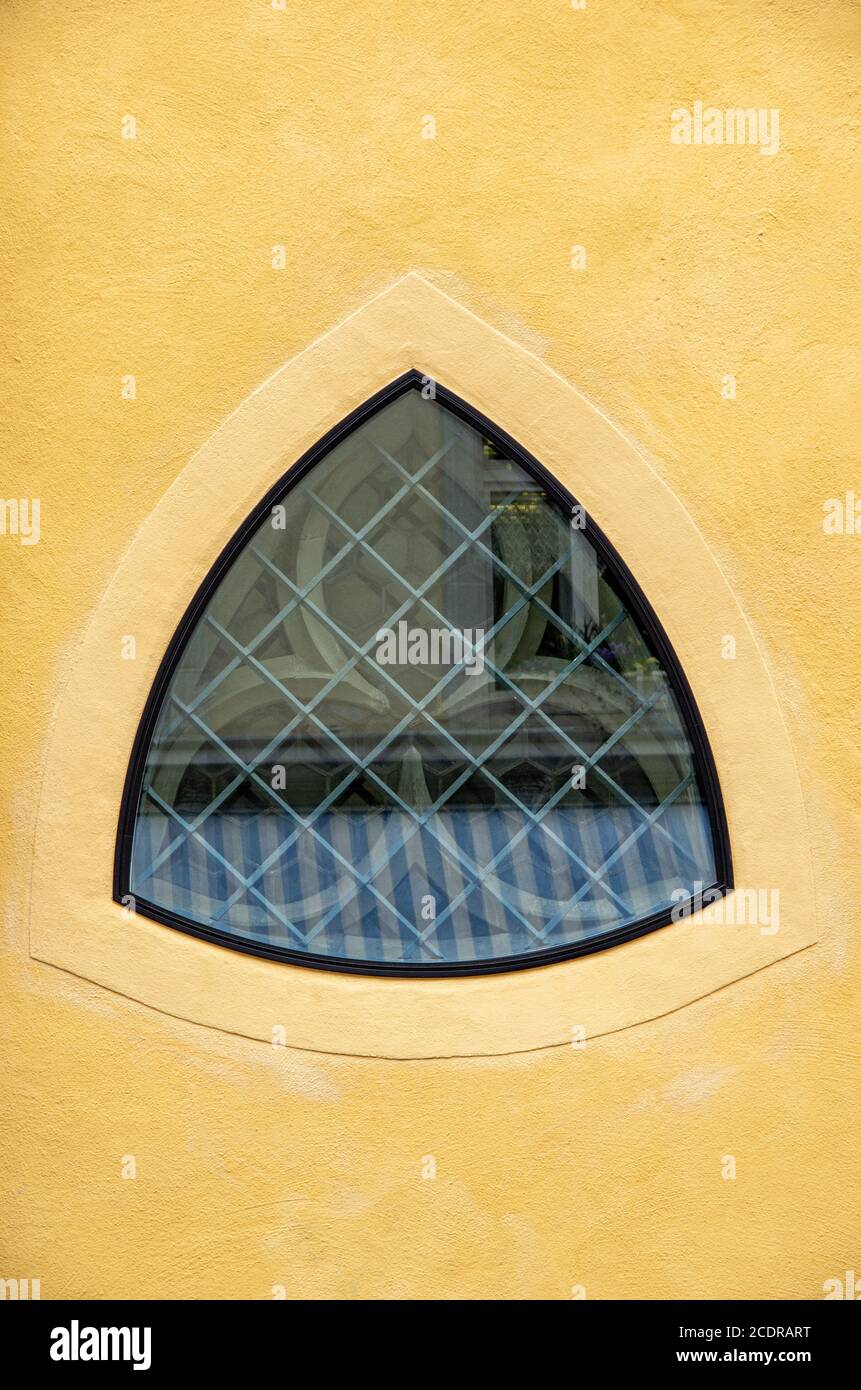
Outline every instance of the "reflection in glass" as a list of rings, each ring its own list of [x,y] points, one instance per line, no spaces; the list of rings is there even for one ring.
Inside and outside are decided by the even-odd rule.
[[[678,890],[715,882],[715,862],[709,821],[688,735],[671,685],[593,544],[535,478],[439,402],[410,389],[373,415],[318,462],[267,516],[222,579],[178,661],[148,752],[133,842],[130,891],[141,901],[236,938],[305,955],[418,967],[531,955],[601,937],[667,908]]]

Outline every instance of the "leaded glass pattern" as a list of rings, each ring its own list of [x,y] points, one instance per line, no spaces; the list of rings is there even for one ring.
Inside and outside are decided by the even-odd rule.
[[[327,452],[267,510],[213,590],[172,670],[142,766],[127,885],[141,909],[288,957],[424,970],[482,962],[525,961],[611,937],[668,909],[676,897],[717,881],[712,819],[679,697],[614,573],[573,508],[459,412],[414,386],[388,401]]]

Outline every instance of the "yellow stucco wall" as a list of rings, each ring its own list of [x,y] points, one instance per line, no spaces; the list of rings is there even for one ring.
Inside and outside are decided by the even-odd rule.
[[[6,345],[2,496],[41,499],[40,543],[0,535],[3,593],[2,731],[4,1124],[0,1136],[0,1276],[41,1278],[42,1297],[269,1298],[277,1284],[290,1296],[567,1298],[581,1284],[589,1297],[821,1297],[823,1282],[859,1265],[858,746],[861,724],[857,627],[861,535],[824,535],[823,502],[861,488],[848,410],[858,363],[849,152],[859,28],[855,5],[658,3],[439,3],[425,13],[398,0],[371,5],[165,0],[129,5],[7,1],[0,12],[5,52]],[[660,1018],[588,1040],[481,1058],[399,1061],[281,1048],[184,1020],[30,957],[28,926],[38,783],[61,804],[66,790],[47,753],[55,712],[90,623],[136,534],[223,419],[281,365],[412,268],[575,385],[640,445],[710,546],[756,635],[794,745],[816,878],[818,943]],[[780,152],[672,144],[669,113],[694,102],[780,108]],[[136,375],[137,400],[121,399],[121,377]],[[587,269],[571,269],[571,246],[586,247]],[[120,138],[126,115],[137,118],[137,140]],[[737,377],[737,399],[721,397],[725,375]],[[272,246],[285,246],[286,269],[272,269]],[[136,1155],[137,1179],[120,1177],[127,1154]],[[127,746],[103,754],[124,767]],[[731,1153],[738,1177],[720,1175]]]

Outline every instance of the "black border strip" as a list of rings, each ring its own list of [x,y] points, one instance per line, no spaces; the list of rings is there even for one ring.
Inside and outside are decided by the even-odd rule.
[[[228,543],[197,590],[164,655],[146,703],[132,749],[121,802],[113,877],[113,899],[120,904],[132,897],[135,911],[159,923],[178,929],[210,943],[273,960],[330,971],[415,979],[491,974],[548,965],[613,947],[669,924],[673,910],[669,907],[642,920],[580,943],[498,959],[411,966],[329,957],[269,946],[199,924],[130,893],[132,839],[146,758],[162,702],[185,646],[209,600],[234,559],[274,505],[279,504],[322,457],[380,409],[408,391],[433,380],[437,399],[536,479],[569,516],[577,503],[560,481],[506,433],[427,374],[413,368],[366,401],[332,429],[273,485]],[[585,534],[605,562],[624,604],[645,634],[670,681],[690,735],[697,776],[706,800],[716,860],[717,881],[702,891],[723,895],[733,887],[731,849],[723,799],[713,755],[690,685],[660,621],[627,565],[585,509]]]

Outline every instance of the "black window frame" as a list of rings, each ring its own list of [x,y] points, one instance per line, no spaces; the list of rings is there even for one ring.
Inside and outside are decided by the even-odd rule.
[[[406,392],[432,384],[436,399],[535,479],[570,516],[581,505],[585,520],[583,531],[609,569],[617,593],[656,653],[679,705],[691,743],[693,761],[709,818],[716,869],[715,883],[701,885],[707,902],[733,888],[732,854],[722,792],[708,737],[688,680],[660,620],[628,566],[582,504],[540,462],[497,425],[429,375],[413,368],[373,395],[330,430],[281,476],[262,498],[223,549],[195,593],[164,654],[146,702],[131,751],[121,800],[113,872],[113,900],[156,922],[228,949],[298,966],[344,973],[416,979],[503,973],[538,968],[609,949],[666,926],[693,903],[679,903],[585,941],[497,959],[410,965],[317,955],[259,943],[197,923],[134,894],[130,886],[132,845],[148,751],[162,703],[177,665],[202,614],[228,568],[273,507],[285,501],[292,489],[326,454],[373,415]]]

